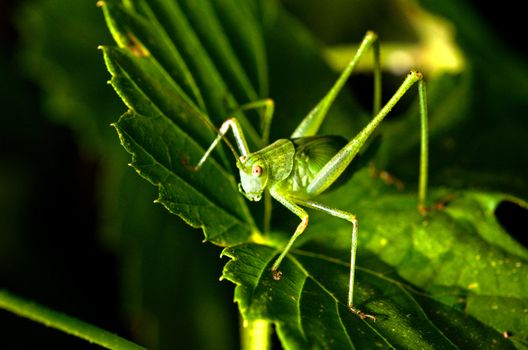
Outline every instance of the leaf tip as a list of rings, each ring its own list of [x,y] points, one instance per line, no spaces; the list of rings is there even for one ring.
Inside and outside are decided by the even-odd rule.
[[[226,247],[225,250],[224,248],[220,254],[220,258],[223,258],[225,256],[231,259],[232,260],[236,260],[236,258],[232,250],[230,247]]]
[[[106,5],[106,4],[105,2],[100,0],[101,1],[97,1],[96,3],[96,7],[102,8],[102,7]]]

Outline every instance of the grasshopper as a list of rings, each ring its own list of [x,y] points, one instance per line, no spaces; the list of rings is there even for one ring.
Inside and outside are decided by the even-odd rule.
[[[375,317],[357,309],[353,303],[355,265],[358,233],[358,219],[352,213],[325,205],[313,200],[317,196],[326,190],[338,179],[358,153],[369,137],[404,94],[416,83],[418,84],[421,136],[418,200],[418,210],[423,213],[425,209],[427,186],[428,160],[428,137],[426,91],[422,74],[412,70],[398,89],[386,104],[381,108],[381,81],[380,48],[377,33],[367,32],[356,53],[329,91],[302,121],[288,139],[280,139],[256,152],[250,152],[242,129],[236,118],[229,118],[220,126],[217,136],[193,169],[197,172],[229,129],[232,130],[239,154],[230,146],[237,159],[236,164],[240,174],[239,190],[249,201],[260,201],[266,189],[272,197],[299,217],[301,221],[286,245],[271,267],[272,277],[279,281],[282,275],[279,269],[281,263],[297,239],[307,227],[309,216],[303,207],[319,210],[336,217],[349,221],[352,225],[350,257],[350,268],[347,305],[349,309],[363,319],[369,318],[375,321]],[[317,136],[316,134],[329,109],[359,61],[371,47],[374,58],[374,111],[372,120],[350,141],[342,142],[343,138],[334,136]],[[256,101],[242,107],[244,109],[264,107],[263,128],[263,139],[267,139],[275,104],[271,99],[261,101]]]

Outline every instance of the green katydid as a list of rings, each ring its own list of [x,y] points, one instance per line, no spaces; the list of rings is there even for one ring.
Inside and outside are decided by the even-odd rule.
[[[193,169],[198,171],[230,128],[234,135],[239,154],[230,146],[237,159],[236,165],[240,173],[239,191],[250,201],[260,201],[263,193],[268,194],[298,216],[301,220],[290,240],[276,259],[271,268],[274,279],[279,280],[282,274],[279,270],[280,265],[296,240],[307,227],[309,216],[303,207],[319,210],[351,222],[352,226],[349,281],[347,302],[350,310],[363,318],[376,318],[355,308],[353,302],[355,264],[358,232],[358,221],[352,213],[324,205],[312,199],[330,187],[346,169],[370,136],[392,108],[414,84],[418,83],[421,129],[421,149],[419,174],[418,211],[424,212],[427,186],[428,146],[427,114],[425,86],[420,72],[411,71],[399,88],[386,104],[381,109],[381,86],[380,47],[377,34],[369,31],[365,36],[357,52],[330,90],[302,121],[289,139],[280,139],[256,152],[250,152],[242,129],[236,118],[227,119],[218,130],[218,135]],[[340,142],[343,138],[332,136],[315,136],[333,102],[356,66],[359,60],[371,47],[374,51],[374,118],[350,142]],[[267,141],[274,107],[273,100],[251,102],[242,109],[265,107],[263,122],[263,139]]]

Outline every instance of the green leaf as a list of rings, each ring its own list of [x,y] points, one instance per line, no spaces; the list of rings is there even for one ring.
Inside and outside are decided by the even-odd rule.
[[[321,95],[318,90],[330,88],[333,76],[318,57],[316,47],[308,34],[273,4],[266,2],[256,6],[229,7],[236,15],[219,18],[220,8],[204,0],[195,2],[127,1],[127,6],[112,2],[103,6],[106,19],[120,48],[104,47],[105,60],[112,75],[112,85],[130,109],[115,125],[122,143],[132,156],[134,169],[159,188],[161,203],[192,225],[204,228],[206,239],[227,247],[224,253],[233,259],[225,267],[223,277],[236,283],[235,298],[246,321],[267,319],[276,324],[279,337],[286,348],[508,348],[521,347],[526,340],[524,314],[527,304],[526,265],[528,252],[505,232],[495,217],[495,210],[501,201],[513,200],[526,207],[525,203],[509,196],[485,192],[432,189],[430,202],[438,204],[425,216],[418,214],[416,194],[409,192],[401,193],[363,170],[337,191],[321,196],[320,202],[357,214],[360,221],[359,255],[355,298],[360,308],[377,316],[378,321],[362,320],[346,308],[351,224],[320,213],[311,213],[310,226],[281,266],[283,278],[276,282],[269,272],[271,264],[290,236],[298,220],[293,214],[275,205],[273,229],[267,236],[256,235],[257,229],[252,216],[236,190],[234,173],[227,154],[218,154],[198,172],[192,173],[184,163],[195,164],[208,145],[206,119],[217,125],[239,105],[265,91],[261,70],[253,65],[263,63],[261,46],[246,45],[239,55],[233,39],[247,36],[232,34],[237,26],[226,18],[240,18],[249,13],[251,33],[262,25],[263,36],[270,43],[268,68],[271,76],[292,74],[283,83],[270,84],[270,94],[278,103],[275,134],[288,135],[293,126]],[[336,102],[334,114],[350,118],[350,114],[365,116],[350,98]],[[469,90],[464,86],[448,95],[453,106],[442,111],[447,116],[466,108],[452,102]],[[432,82],[438,90],[432,94],[437,100],[457,82],[449,78]],[[191,75],[200,94],[195,93],[172,72],[179,70]],[[334,123],[347,137],[362,121],[343,125],[341,117]],[[258,139],[250,124],[243,122],[254,147]],[[447,124],[437,123],[447,129],[459,122],[458,114]],[[181,60],[170,62],[165,51],[176,53]],[[415,140],[402,140],[402,149],[408,150]],[[286,58],[282,49],[289,45],[295,51]],[[393,134],[409,132],[405,125]],[[502,332],[516,336],[506,340]]]
[[[347,282],[351,224],[316,212],[312,213],[304,244],[292,253],[280,267],[284,277],[278,282],[272,278],[271,265],[281,249],[248,244],[225,249],[225,254],[234,259],[224,268],[224,277],[237,284],[235,298],[247,320],[263,318],[277,322],[279,336],[289,348],[321,347],[342,348],[391,348],[513,348],[512,344],[503,338],[502,332],[508,331],[520,339],[526,338],[528,307],[528,252],[501,228],[494,215],[494,211],[499,202],[510,198],[504,195],[473,192],[459,192],[445,209],[434,211],[423,218],[416,209],[416,196],[392,191],[379,181],[371,178],[363,171],[337,191],[322,196],[321,202],[354,212],[360,220],[360,236],[355,298],[358,308],[377,316],[378,321],[361,320],[346,309]],[[434,197],[440,198],[445,192],[436,190]]]
[[[118,4],[109,3],[103,5],[106,18],[116,40],[124,48],[103,47],[106,63],[113,76],[111,83],[130,109],[115,125],[122,142],[135,157],[133,164],[144,177],[160,187],[159,202],[193,226],[204,227],[206,238],[217,244],[223,245],[246,241],[255,230],[255,226],[244,201],[238,193],[231,170],[222,154],[219,159],[228,170],[213,161],[206,163],[202,171],[194,173],[184,166],[185,162],[195,164],[214,135],[204,122],[210,116],[216,116],[216,121],[227,115],[225,106],[231,99],[220,75],[197,38],[192,37],[193,29],[187,27],[186,20],[175,18],[172,25],[184,25],[187,34],[168,39],[160,33],[181,33],[153,25],[158,34],[150,32],[152,28],[147,26],[147,18]],[[207,108],[213,111],[207,115],[185,92],[178,77],[170,74],[179,63],[163,61],[165,46],[178,53],[173,43],[179,43],[178,49],[187,55],[198,50],[201,54],[193,55],[189,63],[198,79],[200,91],[204,91]],[[160,23],[170,23],[163,16],[181,16],[181,10],[174,4],[161,15]],[[157,12],[141,1],[137,6],[150,18]],[[185,189],[187,199],[180,196],[174,196],[174,188]],[[156,42],[147,50],[142,42]],[[204,2],[202,11],[210,10]],[[165,45],[156,46],[165,39]],[[151,131],[145,134],[145,128]]]
[[[356,283],[359,306],[377,315],[377,321],[362,320],[350,312],[346,305],[346,289],[349,267],[345,261],[328,256],[299,250],[292,254],[281,268],[285,277],[280,281],[274,281],[269,272],[277,251],[271,248],[249,244],[226,249],[225,254],[234,259],[225,266],[224,277],[238,284],[234,296],[246,318],[251,320],[265,318],[276,322],[278,335],[286,349],[314,348],[351,349],[390,348],[429,349],[482,348],[513,349],[512,345],[497,332],[457,310],[440,303],[386,273],[392,269],[373,258],[369,259],[370,264],[376,264],[376,270],[358,268]]]
[[[180,216],[194,227],[203,227],[206,239],[221,245],[225,245],[229,243],[247,241],[252,233],[253,225],[250,217],[240,196],[237,192],[234,178],[213,161],[209,162],[200,172],[193,172],[182,164],[182,158],[189,154],[194,160],[202,151],[192,139],[187,136],[175,125],[171,123],[162,115],[153,113],[148,116],[135,113],[131,111],[121,117],[115,125],[123,145],[133,156],[132,166],[136,168],[139,174],[159,187],[159,196],[157,200],[170,211]],[[184,149],[188,153],[178,153]],[[158,134],[162,137],[151,137]]]
[[[250,144],[257,144],[258,136],[254,129],[237,110],[239,105],[255,100],[256,94],[246,87],[251,86],[248,78],[221,30],[209,31],[203,28],[210,26],[212,21],[212,9],[208,1],[193,2],[186,5],[186,2],[170,2],[162,1],[142,1],[130,2],[128,7],[115,1],[101,2],[108,25],[117,43],[137,54],[155,57],[167,74],[181,86],[192,85],[192,93],[186,92],[190,89],[181,89],[195,99],[200,109],[208,115],[215,125],[219,124],[231,114],[236,114],[247,131]],[[243,23],[250,23],[248,33],[255,32],[256,21],[245,6],[240,6],[232,1],[224,1],[225,6],[240,17],[247,18]],[[245,96],[235,96],[232,90],[227,86],[226,81],[235,81],[241,84],[237,91],[245,91]],[[254,51],[254,64],[263,62],[263,48]],[[255,49],[263,39],[256,37],[246,38],[252,40],[251,47]],[[265,67],[258,65],[257,69],[265,72]],[[194,22],[189,23],[194,17]],[[259,73],[261,77],[265,74]]]

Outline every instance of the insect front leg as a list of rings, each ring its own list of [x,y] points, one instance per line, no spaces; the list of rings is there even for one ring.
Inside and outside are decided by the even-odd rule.
[[[297,226],[296,230],[283,250],[272,266],[273,279],[278,280],[281,278],[282,274],[278,269],[282,261],[287,254],[291,248],[296,239],[303,233],[306,228],[308,224],[309,217],[306,211],[298,205],[291,199],[275,190],[271,189],[270,192],[272,197],[282,204],[287,208],[294,213],[301,219],[301,223]]]
[[[350,263],[349,282],[347,300],[347,305],[349,309],[363,319],[369,318],[375,321],[377,317],[365,313],[354,307],[353,300],[355,273],[355,267],[358,233],[358,220],[354,214],[338,209],[332,208],[322,204],[308,200],[299,200],[298,203],[304,206],[314,209],[319,210],[336,217],[349,221],[352,225],[350,257]]]
[[[218,144],[225,135],[230,128],[232,129],[237,145],[240,155],[237,155],[235,151],[229,142],[225,139],[224,139],[236,157],[246,157],[249,153],[247,143],[241,127],[237,119],[235,118],[229,118],[222,124],[218,132],[217,136],[196,165],[190,168],[194,171],[198,171],[210,155],[213,150]]]
[[[247,156],[249,153],[247,142],[244,135],[239,120],[233,117],[228,119],[223,123],[218,131],[217,136],[200,160],[197,165],[191,168],[195,171],[199,170],[205,161],[222,138],[230,148],[236,157],[243,156]],[[274,111],[274,102],[270,99],[265,99],[241,105],[237,110],[249,110],[253,109],[264,108],[264,114],[261,123],[261,130],[263,134],[260,140],[262,144],[261,147],[265,146],[268,142],[271,123]],[[227,139],[223,138],[230,128],[232,129],[240,155],[237,155],[234,149]]]

